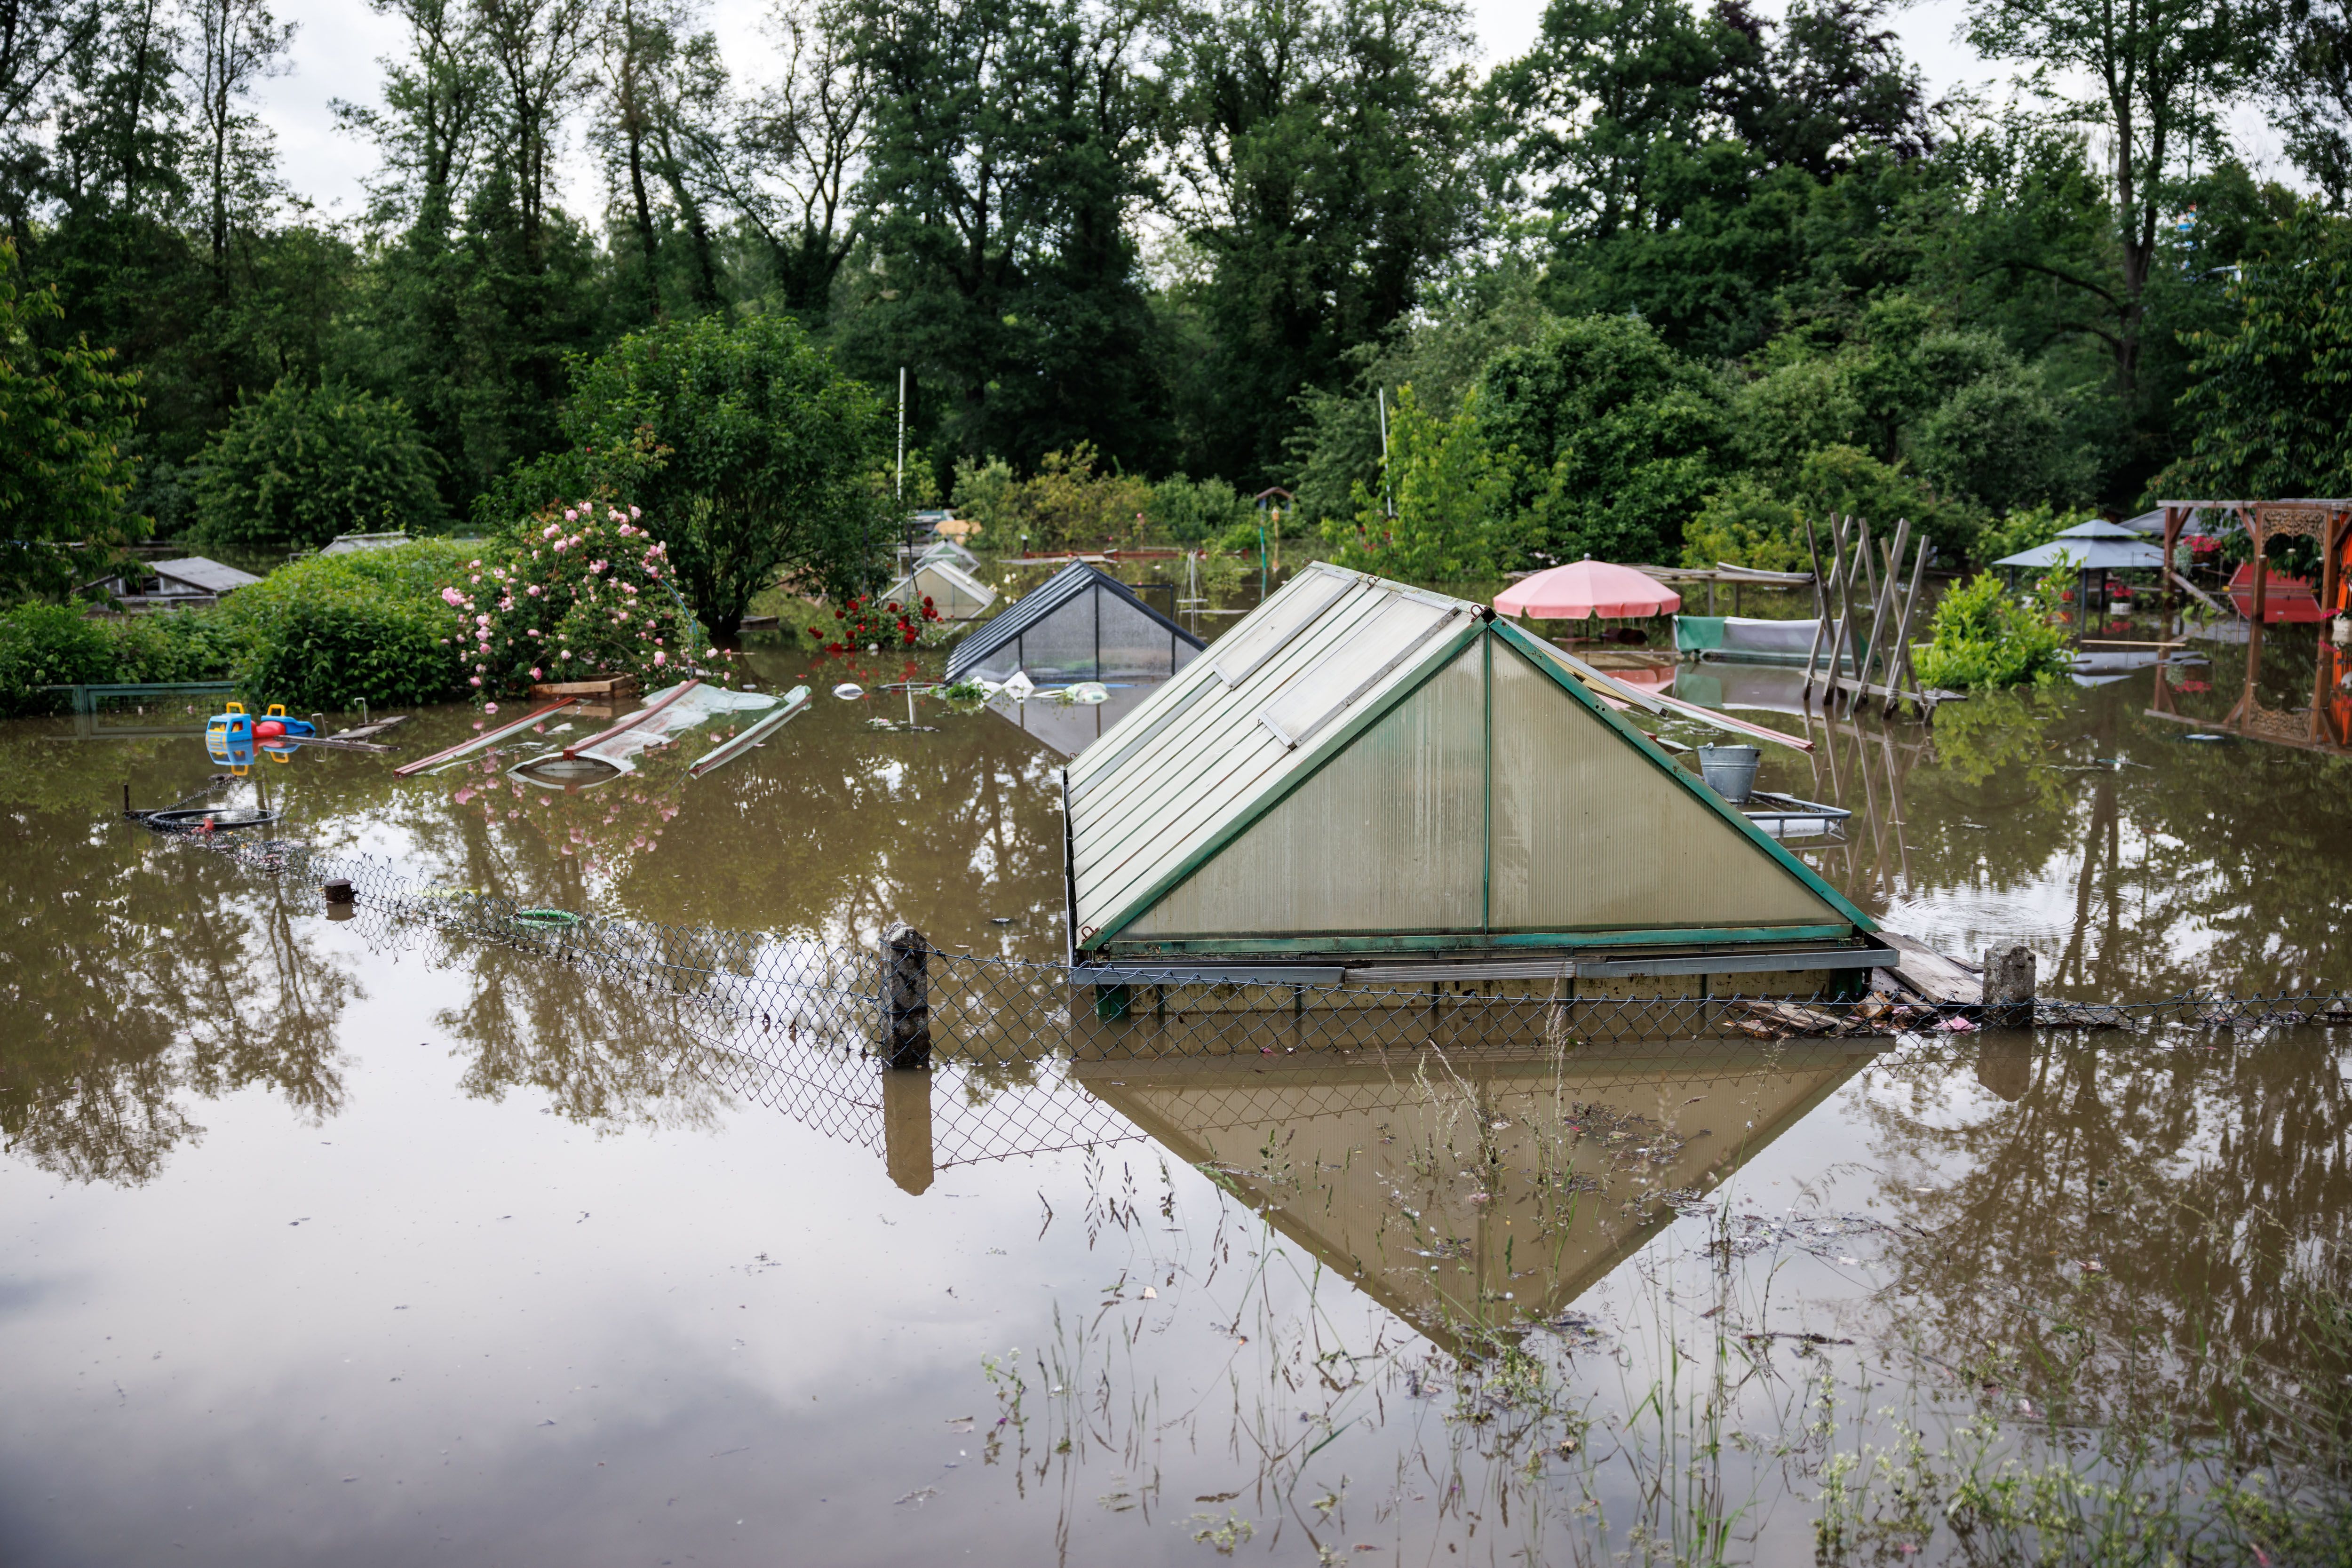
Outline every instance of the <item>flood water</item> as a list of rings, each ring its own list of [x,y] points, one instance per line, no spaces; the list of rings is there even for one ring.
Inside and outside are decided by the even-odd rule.
[[[0,725],[5,1002],[0,1087],[0,1563],[982,1563],[1967,1561],[2087,1556],[2120,1542],[2202,1542],[2219,1559],[2294,1539],[2268,1500],[2330,1498],[2346,1429],[2352,1032],[2307,1026],[1626,1047],[1556,1058],[953,1065],[913,1078],[825,1049],[731,1052],[693,1003],[412,921],[328,918],[312,895],[120,820],[196,792],[215,770],[194,732],[86,737],[57,720]],[[2212,734],[2243,689],[2244,647],[2201,642],[2202,662],[1944,708],[1933,724],[1810,718],[1783,671],[1681,666],[1671,690],[1814,742],[1768,753],[1760,785],[1853,810],[1845,837],[1801,851],[1885,923],[1958,957],[2026,942],[2051,994],[2105,1001],[2352,988],[2341,896],[2352,780],[2341,755]],[[394,733],[399,757],[315,751],[254,769],[288,836],[430,886],[572,910],[864,943],[903,918],[945,950],[1050,962],[1064,952],[1056,742],[1111,721],[1118,708],[955,710],[928,697],[827,695],[936,673],[938,657],[823,662],[772,644],[748,656],[763,687],[813,686],[815,703],[740,762],[689,781],[695,741],[597,787],[554,791],[508,776],[513,753],[396,781],[391,765],[471,733],[471,711],[425,713]],[[2255,687],[2269,710],[2307,705],[2322,654],[2309,628],[2273,629]]]

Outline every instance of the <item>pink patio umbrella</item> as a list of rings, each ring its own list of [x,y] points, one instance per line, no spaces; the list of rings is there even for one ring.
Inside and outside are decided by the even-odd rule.
[[[1639,618],[1679,610],[1681,600],[1677,594],[1644,574],[1632,568],[1588,560],[1536,573],[1511,586],[1495,599],[1494,607],[1500,613],[1545,620],[1581,620],[1591,618]]]

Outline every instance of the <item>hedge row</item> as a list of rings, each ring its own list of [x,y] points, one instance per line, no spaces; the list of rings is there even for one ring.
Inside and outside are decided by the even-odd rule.
[[[458,578],[467,558],[467,546],[425,539],[392,550],[314,558],[279,570],[216,608],[91,620],[78,607],[30,604],[0,614],[0,716],[62,711],[65,696],[40,690],[44,686],[96,683],[235,680],[254,703],[282,702],[294,711],[349,710],[363,700],[372,705],[409,705],[457,700],[464,691],[441,640],[449,635],[451,614],[437,595],[440,585]]]

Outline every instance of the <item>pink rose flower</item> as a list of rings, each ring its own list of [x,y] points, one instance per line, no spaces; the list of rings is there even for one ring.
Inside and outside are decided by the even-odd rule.
[[[656,651],[654,657],[654,662],[656,667],[664,666],[667,661],[666,652]]]
[[[469,677],[469,685],[478,688],[482,683],[479,676]]]
[[[543,672],[541,667],[533,667],[530,672],[534,680],[543,679]]]

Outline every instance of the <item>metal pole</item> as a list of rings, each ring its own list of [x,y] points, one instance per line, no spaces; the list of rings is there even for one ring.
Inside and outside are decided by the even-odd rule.
[[[1379,413],[1379,425],[1382,453],[1384,512],[1390,521],[1393,522],[1395,515],[1392,492],[1391,489],[1389,466],[1390,457],[1389,427],[1385,399],[1385,390],[1382,386],[1376,393]]]
[[[905,451],[907,375],[906,368],[902,366],[899,371],[897,442],[897,463],[896,499],[903,502]]]

